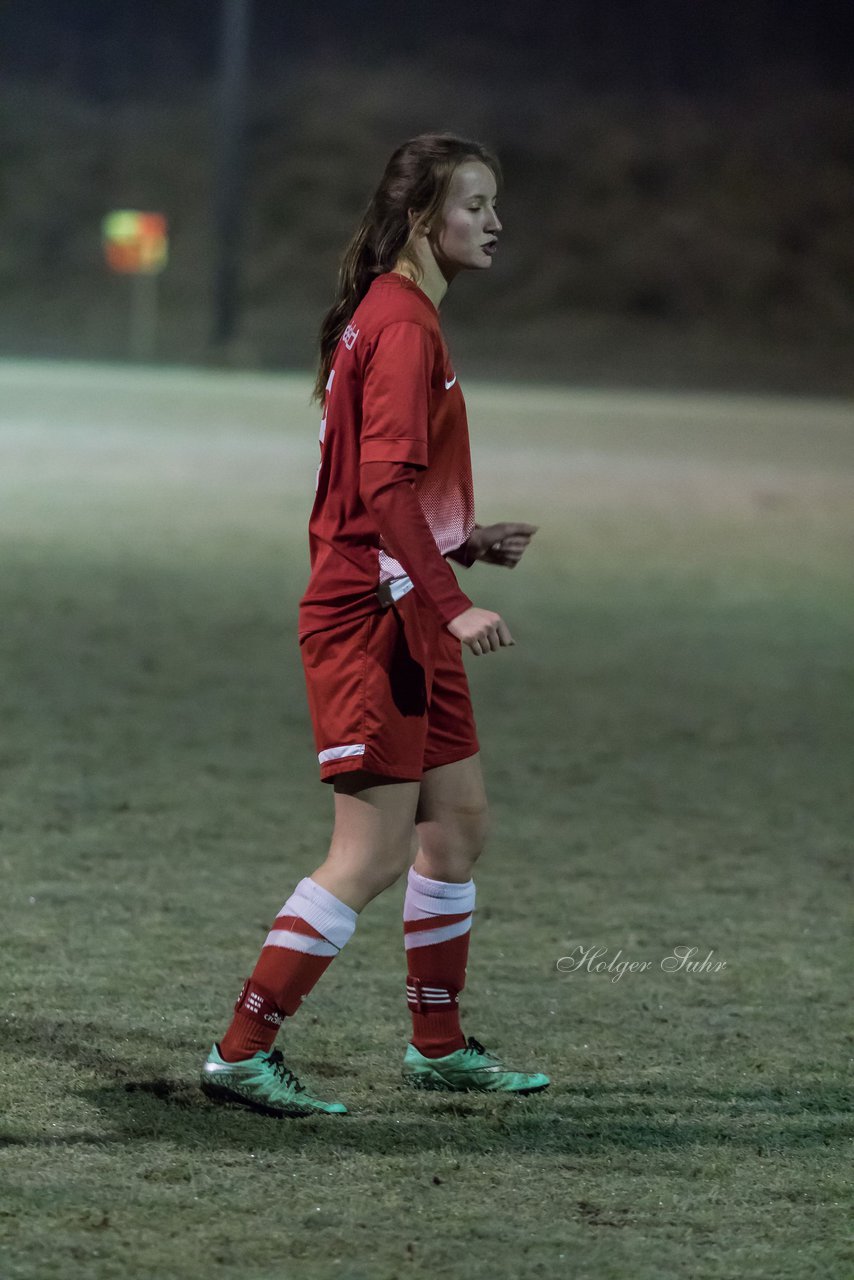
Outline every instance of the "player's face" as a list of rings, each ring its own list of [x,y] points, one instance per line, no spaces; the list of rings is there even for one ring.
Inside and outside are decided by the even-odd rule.
[[[486,269],[491,262],[492,252],[483,247],[496,240],[503,227],[496,212],[496,180],[491,170],[482,161],[467,161],[455,169],[442,211],[442,219],[437,236],[430,237],[433,252],[447,279],[461,269]]]

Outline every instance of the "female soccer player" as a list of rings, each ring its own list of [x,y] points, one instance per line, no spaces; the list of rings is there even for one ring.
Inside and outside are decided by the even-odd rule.
[[[282,908],[236,1003],[232,1023],[203,1066],[203,1087],[210,1096],[278,1115],[346,1112],[345,1105],[314,1097],[271,1047],[282,1020],[291,1016],[353,933],[362,908],[408,870],[403,917],[407,1000],[414,1030],[403,1060],[404,1081],[416,1088],[531,1093],[549,1085],[548,1076],[511,1071],[460,1027],[458,997],[464,985],[475,889],[471,873],[486,836],[487,806],[461,646],[480,656],[515,643],[498,613],[476,606],[460,589],[447,557],[468,568],[476,561],[513,568],[537,529],[526,523],[475,524],[467,421],[463,395],[440,328],[438,306],[460,270],[489,271],[502,226],[495,208],[501,169],[493,154],[477,143],[446,133],[419,135],[397,148],[342,260],[337,299],[325,317],[320,336],[320,366],[313,399],[322,400],[321,457],[309,530],[311,575],[300,605],[299,638],[322,780],[333,783],[335,816],[329,855],[311,875],[301,880]],[[417,831],[418,852],[410,867],[413,830]]]

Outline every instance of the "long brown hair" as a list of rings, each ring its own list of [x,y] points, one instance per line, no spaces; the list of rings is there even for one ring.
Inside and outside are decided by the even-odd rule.
[[[319,334],[319,368],[311,400],[322,402],[335,349],[355,310],[367,291],[374,277],[390,271],[400,259],[411,267],[416,282],[422,278],[413,241],[440,215],[455,167],[468,160],[480,160],[492,170],[499,188],[503,180],[500,164],[496,156],[482,144],[447,132],[421,134],[401,144],[393,153],[357,230],[342,255],[335,300],[325,316]],[[416,214],[410,227],[408,211],[411,207]]]

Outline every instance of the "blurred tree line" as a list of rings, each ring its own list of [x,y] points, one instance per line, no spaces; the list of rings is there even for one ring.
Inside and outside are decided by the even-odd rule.
[[[376,36],[385,6],[366,0],[350,27],[323,22],[315,10],[294,15],[286,46],[266,25],[282,6],[258,6],[253,48],[241,340],[230,356],[235,363],[310,368],[316,331],[331,297],[340,258],[393,146],[425,129],[453,129],[495,147],[505,168],[502,246],[485,279],[460,278],[442,305],[446,331],[461,369],[486,376],[529,376],[560,381],[854,391],[850,346],[854,314],[854,102],[829,47],[814,47],[810,59],[795,61],[786,40],[788,5],[761,6],[700,4],[689,34],[670,0],[618,0],[607,7],[584,0],[550,14],[546,43],[530,38],[539,4],[474,6],[448,43],[425,41],[417,10],[401,12],[381,41]],[[210,359],[215,29],[209,23],[196,41],[184,38],[199,6],[176,0],[170,24],[151,24],[158,6],[90,6],[70,37],[60,21],[43,22],[40,43],[0,85],[0,220],[0,353],[121,358],[127,350],[127,280],[108,275],[101,259],[100,221],[110,207],[161,210],[170,218],[171,262],[161,281],[160,357],[178,362]]]

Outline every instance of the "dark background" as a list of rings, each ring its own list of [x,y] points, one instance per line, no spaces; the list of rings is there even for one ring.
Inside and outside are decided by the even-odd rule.
[[[312,368],[317,328],[334,290],[338,262],[393,148],[417,131],[451,128],[497,149],[505,169],[502,248],[485,279],[459,278],[443,304],[443,319],[456,359],[470,373],[595,384],[730,387],[741,389],[850,393],[854,388],[854,98],[844,5],[797,6],[787,0],[680,4],[666,0],[592,2],[393,5],[372,2],[298,6],[255,0],[252,16],[244,214],[240,234],[240,316],[236,339],[223,348],[211,342],[216,245],[213,217],[217,148],[218,5],[189,0],[71,4],[56,1],[1,8],[0,354],[121,359],[127,357],[129,281],[106,272],[100,241],[101,218],[111,208],[159,209],[170,219],[171,258],[159,284],[158,359],[170,363],[215,361],[257,367]]]
[[[333,0],[317,7],[257,0],[253,8],[254,66],[263,77],[322,52],[355,57],[368,68],[401,51],[420,51],[479,74],[509,48],[517,67],[536,75],[555,61],[573,82],[585,90],[626,89],[716,92],[776,64],[795,64],[819,83],[841,87],[851,84],[851,59],[844,26],[845,4],[817,4],[809,9],[791,0],[649,0],[570,0],[559,6],[548,0],[490,0],[489,4],[442,0],[406,5],[378,0]],[[7,3],[0,14],[0,27],[8,62],[27,75],[46,78],[98,100],[172,93],[175,77],[208,78],[217,62],[217,5],[209,0],[151,0],[143,5],[125,0],[43,0],[28,6]]]

